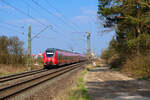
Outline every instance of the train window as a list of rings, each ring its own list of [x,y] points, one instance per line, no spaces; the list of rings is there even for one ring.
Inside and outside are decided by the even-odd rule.
[[[55,54],[52,52],[51,52],[47,51],[46,54],[47,57],[51,57]]]

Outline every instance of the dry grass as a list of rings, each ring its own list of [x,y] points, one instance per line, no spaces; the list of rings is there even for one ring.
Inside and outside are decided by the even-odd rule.
[[[93,64],[87,64],[86,66],[88,70],[91,69],[99,67],[104,67],[108,66],[106,63],[106,61],[101,59],[96,59],[91,63]]]
[[[89,66],[89,64],[85,66],[87,67],[85,68],[90,69],[95,68],[97,67],[90,64]]]
[[[122,71],[131,76],[137,78],[142,79],[146,79],[150,78],[150,55],[137,55],[137,56],[130,58],[128,58],[126,62],[122,68]]]
[[[96,66],[97,67],[104,67],[108,66],[106,60],[101,59],[97,59],[95,60]]]
[[[28,71],[28,67],[27,66],[19,65],[6,65],[0,64],[0,76],[3,76],[13,74],[22,72],[27,71]],[[33,71],[35,69],[39,69],[43,67],[41,66],[34,66],[32,67]]]
[[[84,79],[83,79],[86,73],[87,73],[86,69],[82,74],[82,75],[79,79],[77,85],[78,86],[73,87],[71,91],[70,91],[68,96],[68,100],[90,100],[90,98],[86,89],[84,85],[85,83],[84,84]]]
[[[82,70],[82,72],[80,71],[78,71],[76,75],[71,76],[70,75],[68,79],[67,80],[69,79],[69,82],[68,80],[67,83],[64,84],[65,87],[67,84],[67,87],[61,91],[61,90],[58,91],[62,93],[58,93],[55,99],[54,97],[54,100],[89,100],[89,96],[88,96],[86,88],[84,87],[84,83],[85,85],[83,78],[84,80],[84,77],[87,72],[87,70]],[[69,78],[70,78],[72,79],[70,80]],[[66,82],[66,80],[64,81]]]

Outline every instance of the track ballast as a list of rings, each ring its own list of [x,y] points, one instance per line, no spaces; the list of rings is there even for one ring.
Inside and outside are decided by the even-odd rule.
[[[11,96],[21,92],[32,87],[44,82],[52,79],[59,76],[72,70],[78,68],[85,63],[83,62],[78,63],[74,64],[59,68],[51,70],[45,70],[41,71],[43,70],[39,71],[41,70],[38,71],[42,73],[37,74],[39,73],[37,72],[36,71],[32,73],[33,72],[29,73],[30,75],[24,74],[24,77],[22,77],[23,78],[27,77],[31,75],[33,75],[34,76],[27,79],[28,80],[20,81],[19,83],[19,81],[14,84],[8,85],[7,87],[7,85],[3,87],[0,87],[0,100],[3,99],[7,98]],[[14,75],[13,80],[12,78],[11,81],[15,80],[17,78],[14,78],[15,77],[17,77],[17,76]],[[19,76],[21,79],[21,76],[23,75],[19,74],[18,74],[18,78]],[[32,74],[35,73],[35,75]],[[0,81],[2,79],[1,77]]]

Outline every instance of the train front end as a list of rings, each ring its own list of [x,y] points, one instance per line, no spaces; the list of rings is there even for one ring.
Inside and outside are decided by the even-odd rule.
[[[43,63],[45,68],[50,68],[48,67],[55,66],[57,63],[57,58],[56,60],[57,55],[56,50],[52,49],[48,49],[44,52],[43,57]]]

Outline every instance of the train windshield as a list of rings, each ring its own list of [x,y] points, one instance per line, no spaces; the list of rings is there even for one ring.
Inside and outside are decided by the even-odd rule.
[[[52,57],[54,54],[54,52],[48,51],[46,51],[46,56],[48,57]]]

